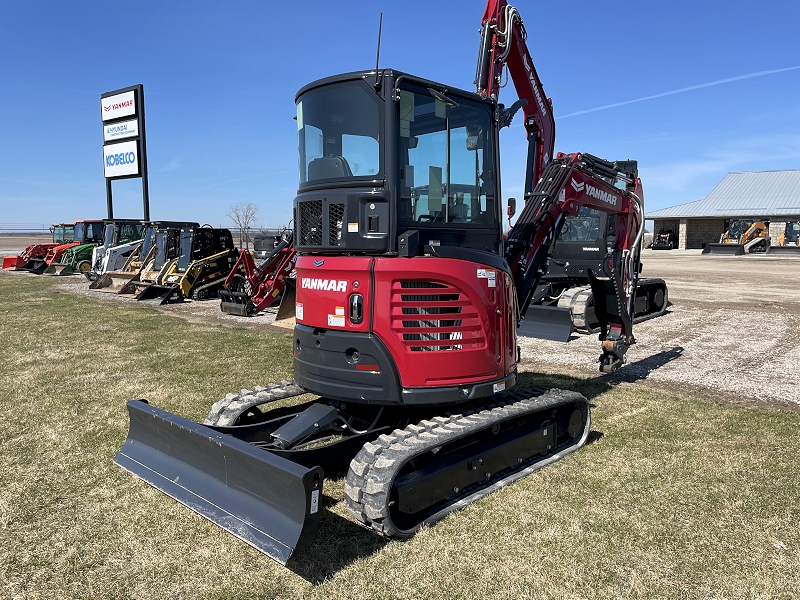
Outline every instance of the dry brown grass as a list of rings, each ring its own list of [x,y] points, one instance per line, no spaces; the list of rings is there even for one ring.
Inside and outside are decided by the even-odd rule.
[[[0,330],[3,352],[0,398],[0,598],[244,598],[343,597],[366,598],[795,598],[800,596],[800,414],[750,409],[666,394],[631,383],[609,384],[608,379],[527,373],[523,383],[577,389],[595,404],[592,441],[587,447],[552,466],[486,498],[405,542],[388,542],[357,526],[345,512],[341,480],[326,481],[323,517],[315,546],[285,569],[117,467],[111,461],[128,433],[124,401],[143,396],[157,406],[200,421],[211,403],[229,391],[290,377],[290,336],[190,323],[144,308],[106,304],[53,292],[54,280],[0,273]]]

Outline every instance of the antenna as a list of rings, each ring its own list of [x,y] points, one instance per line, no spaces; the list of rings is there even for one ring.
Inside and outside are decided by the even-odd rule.
[[[380,17],[377,44],[376,66],[375,71],[375,82],[374,87],[377,92],[380,86],[378,78],[378,69],[380,53],[380,49],[382,28],[382,18],[383,14],[381,10]]]

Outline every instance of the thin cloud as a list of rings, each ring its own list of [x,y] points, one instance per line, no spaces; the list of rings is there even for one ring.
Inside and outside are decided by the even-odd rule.
[[[610,104],[594,108],[579,111],[556,117],[556,119],[562,119],[608,109],[649,100],[714,86],[741,80],[773,74],[800,69],[800,65],[791,67],[752,73],[706,83],[696,85],[632,100]]]

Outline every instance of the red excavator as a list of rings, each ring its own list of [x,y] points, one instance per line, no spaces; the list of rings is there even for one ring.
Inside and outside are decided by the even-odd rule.
[[[631,326],[643,225],[642,188],[633,162],[613,163],[585,154],[560,154],[553,160],[554,119],[525,44],[525,31],[518,13],[503,0],[490,0],[484,15],[476,94],[389,69],[349,73],[316,81],[299,90],[296,99],[301,183],[294,204],[297,292],[293,351],[295,380],[231,394],[215,404],[204,424],[194,423],[138,400],[129,401],[130,433],[115,462],[283,564],[312,541],[320,515],[324,475],[344,474],[348,512],[363,525],[390,537],[405,538],[452,512],[575,451],[586,442],[590,426],[589,402],[575,391],[517,389],[518,335],[525,333],[525,314],[566,218],[588,206],[612,215],[616,234],[609,249],[606,273],[589,273],[601,327],[600,370],[610,372],[621,366],[634,339]],[[521,107],[529,145],[524,207],[506,242],[503,237],[498,133]],[[521,99],[508,109],[497,102],[505,64]],[[318,396],[311,401],[270,403],[310,392]]]

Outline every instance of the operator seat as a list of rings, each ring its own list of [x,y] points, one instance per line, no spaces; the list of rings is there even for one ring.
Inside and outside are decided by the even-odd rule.
[[[352,177],[353,174],[346,159],[341,156],[332,156],[328,157],[322,157],[313,159],[308,166],[308,181],[316,180]]]

